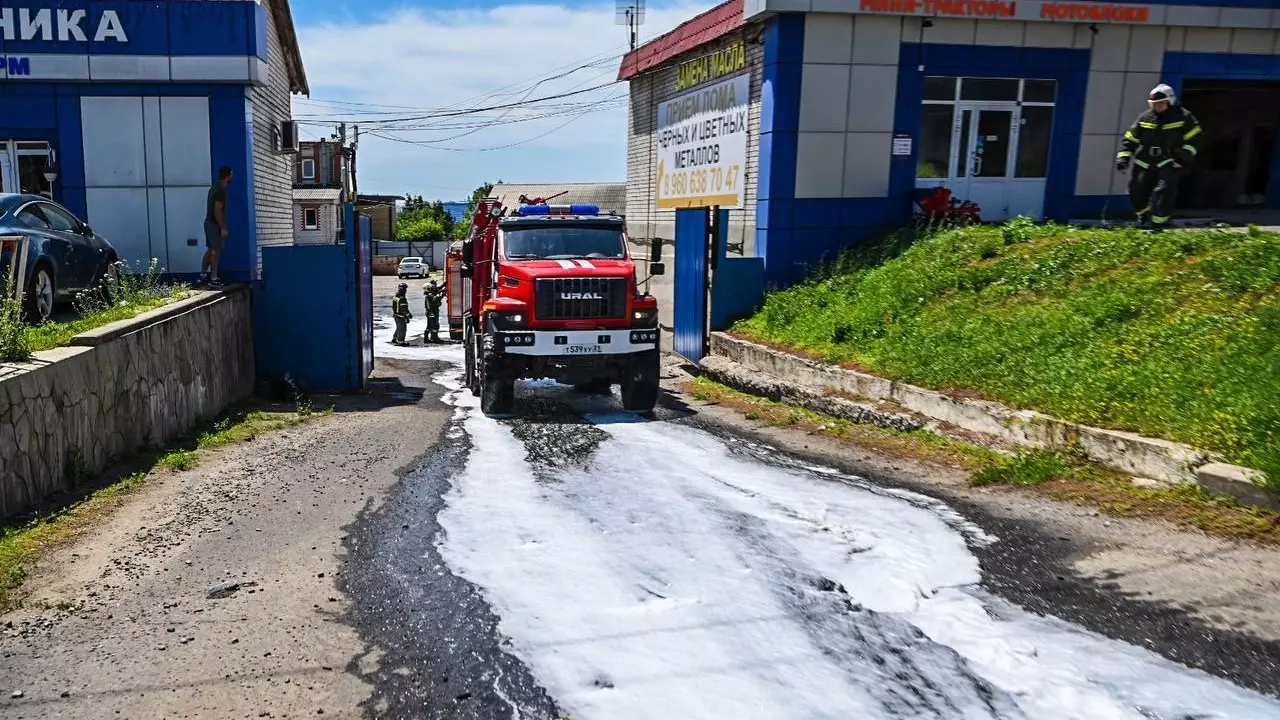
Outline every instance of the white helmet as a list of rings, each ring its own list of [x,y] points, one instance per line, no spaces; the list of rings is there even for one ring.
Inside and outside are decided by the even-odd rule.
[[[1154,105],[1154,103],[1163,101],[1168,102],[1170,106],[1175,105],[1177,101],[1176,95],[1173,89],[1168,85],[1163,83],[1156,86],[1149,91],[1147,99],[1149,107]]]

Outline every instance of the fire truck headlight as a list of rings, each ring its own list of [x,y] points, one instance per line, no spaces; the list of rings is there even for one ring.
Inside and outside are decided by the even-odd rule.
[[[657,308],[647,308],[633,311],[633,326],[644,327],[648,328],[657,326],[658,316]]]

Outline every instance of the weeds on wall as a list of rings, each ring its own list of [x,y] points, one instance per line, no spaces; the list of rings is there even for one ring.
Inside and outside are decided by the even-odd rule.
[[[74,300],[66,319],[50,320],[35,326],[27,325],[24,320],[21,299],[6,297],[0,300],[0,362],[21,362],[29,359],[32,352],[65,345],[76,335],[113,322],[129,319],[143,312],[185,297],[190,290],[186,285],[162,281],[163,269],[154,258],[148,262],[131,265],[123,260],[116,263],[118,282],[108,293],[101,284],[82,291]]]

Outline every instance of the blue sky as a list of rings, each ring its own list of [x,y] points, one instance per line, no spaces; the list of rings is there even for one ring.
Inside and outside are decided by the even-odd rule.
[[[628,41],[625,28],[614,24],[616,1],[596,2],[482,4],[457,0],[394,2],[386,0],[295,0],[291,5],[311,88],[311,98],[294,98],[294,116],[302,122],[303,139],[318,139],[332,133],[337,120],[361,126],[358,167],[360,192],[400,194],[407,192],[445,200],[465,197],[473,187],[485,181],[530,182],[621,181],[625,178],[626,84],[612,84]],[[713,0],[648,0],[641,40],[654,37],[717,3]],[[526,100],[575,93],[556,100],[530,104]]]

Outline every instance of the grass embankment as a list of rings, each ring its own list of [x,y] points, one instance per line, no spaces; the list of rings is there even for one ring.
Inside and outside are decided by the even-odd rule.
[[[12,299],[0,300],[0,362],[14,362],[28,360],[33,352],[68,345],[75,336],[113,322],[130,319],[142,313],[184,298],[191,293],[186,285],[160,282],[154,261],[144,272],[130,272],[126,263],[120,262],[121,281],[115,302],[108,304],[94,291],[84,292],[74,303],[76,318],[62,321],[51,320],[34,326],[27,325],[22,318],[21,303]]]
[[[893,457],[908,457],[924,462],[956,468],[968,473],[971,486],[1005,485],[1032,488],[1048,497],[1095,508],[1112,516],[1160,519],[1228,538],[1248,539],[1270,545],[1280,545],[1280,514],[1239,506],[1231,499],[1214,495],[1193,484],[1170,487],[1137,487],[1124,475],[1062,454],[1031,451],[1011,454],[926,431],[904,432],[858,424],[743,393],[702,377],[692,380],[685,389],[697,400],[717,403],[764,425],[802,430],[871,449]]]
[[[198,465],[203,451],[250,441],[262,434],[298,425],[333,410],[315,412],[303,401],[290,409],[273,406],[254,405],[230,411],[215,421],[163,448],[139,452],[124,463],[127,470],[110,483],[93,485],[86,477],[71,478],[79,489],[72,500],[50,511],[19,523],[0,526],[0,614],[19,606],[15,594],[43,553],[93,527],[104,514],[119,506],[154,473],[188,471]]]
[[[1271,489],[1280,490],[1280,234],[1207,230],[1152,234],[1129,230],[1084,230],[1015,220],[1003,226],[949,230],[909,243],[900,236],[850,253],[799,286],[769,294],[761,311],[733,328],[741,335],[921,386],[959,391],[1075,421],[1185,442],[1267,472]]]

